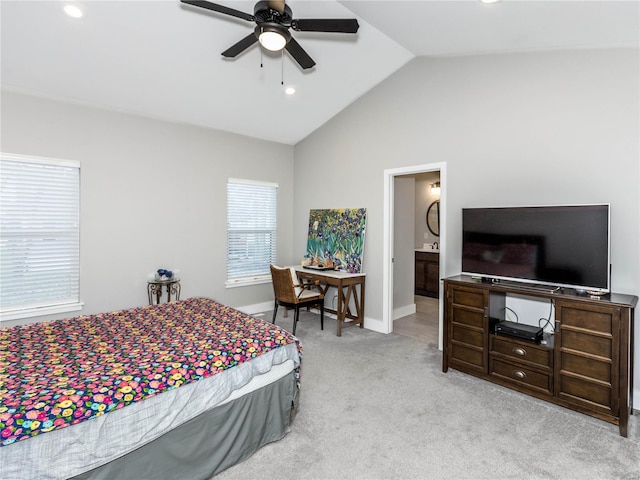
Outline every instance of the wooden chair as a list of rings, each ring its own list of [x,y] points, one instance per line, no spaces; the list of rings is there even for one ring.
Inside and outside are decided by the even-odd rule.
[[[324,330],[324,292],[309,290],[319,285],[318,280],[314,283],[300,283],[293,268],[284,268],[271,265],[270,267],[274,291],[275,299],[272,323],[275,323],[278,307],[280,305],[290,308],[295,309],[293,328],[293,334],[295,335],[297,323],[299,318],[299,309],[302,307],[318,306],[320,310],[321,330]]]

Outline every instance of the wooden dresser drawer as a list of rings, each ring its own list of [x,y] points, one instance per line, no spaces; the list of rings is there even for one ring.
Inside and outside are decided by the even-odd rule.
[[[553,384],[551,372],[547,373],[529,368],[522,364],[508,362],[491,356],[490,363],[490,375],[501,379],[511,384],[515,387],[531,390],[548,395],[553,395]]]
[[[582,352],[599,357],[611,359],[613,354],[613,336],[609,335],[603,335],[586,331],[577,331],[571,330],[563,325],[562,328],[562,348]]]
[[[547,348],[531,343],[519,341],[505,336],[491,335],[491,340],[490,352],[499,354],[510,358],[517,362],[521,362],[533,366],[537,366],[542,368],[551,369],[553,364],[553,349]]]
[[[451,332],[451,340],[454,342],[466,344],[480,348],[484,348],[484,332],[480,329],[465,328],[457,325],[453,325]]]
[[[480,329],[484,329],[484,319],[485,317],[483,311],[472,310],[467,308],[463,308],[454,306],[451,309],[451,322],[455,324],[460,324]]]
[[[486,372],[485,366],[486,364],[485,359],[485,355],[482,349],[476,348],[470,345],[461,344],[457,343],[453,343],[451,347],[451,357],[450,361],[452,365],[461,370],[466,371],[470,369],[479,372]]]
[[[486,303],[485,295],[483,291],[478,289],[472,290],[461,288],[451,288],[451,304],[456,305],[461,305],[478,309],[483,310]]]

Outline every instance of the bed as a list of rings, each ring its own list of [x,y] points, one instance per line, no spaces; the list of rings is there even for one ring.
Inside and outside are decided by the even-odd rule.
[[[209,299],[193,298],[164,304],[134,308],[108,313],[0,329],[0,479],[152,479],[165,478],[206,479],[248,457],[265,444],[282,438],[288,431],[297,403],[300,382],[301,346],[295,337],[283,329]]]

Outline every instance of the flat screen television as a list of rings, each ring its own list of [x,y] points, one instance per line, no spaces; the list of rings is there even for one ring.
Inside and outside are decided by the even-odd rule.
[[[482,208],[463,208],[462,263],[462,273],[485,278],[493,281],[508,280],[561,287],[567,287],[600,294],[610,292],[610,206],[606,204],[592,205],[539,206]]]

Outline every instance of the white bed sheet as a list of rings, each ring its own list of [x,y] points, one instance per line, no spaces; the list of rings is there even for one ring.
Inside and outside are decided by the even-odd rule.
[[[252,360],[210,377],[166,392],[67,428],[56,430],[0,448],[0,480],[52,480],[65,479],[95,468],[136,449],[211,408],[225,403],[280,379],[300,364],[297,348],[295,343],[277,348]]]

